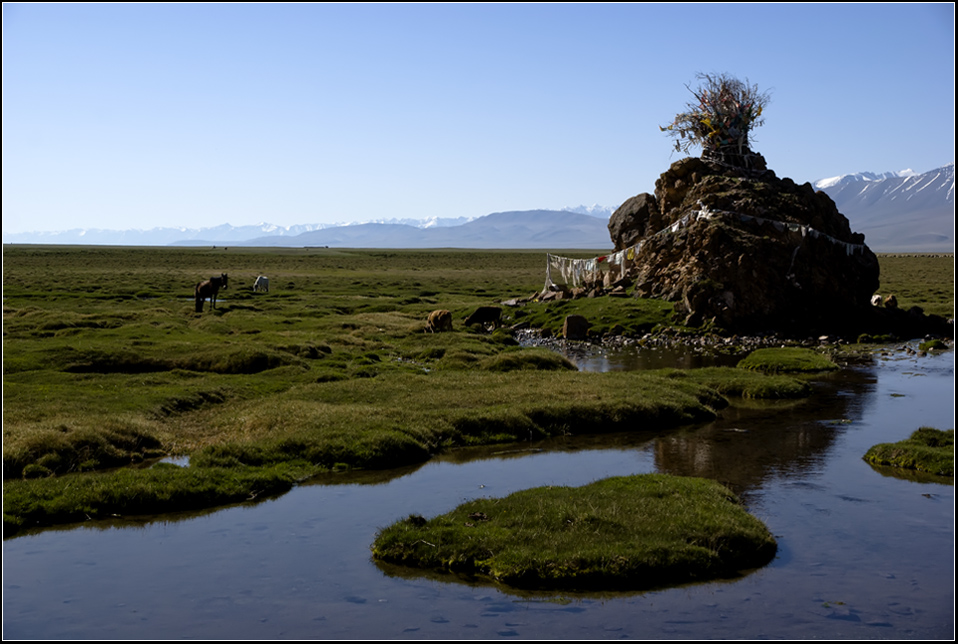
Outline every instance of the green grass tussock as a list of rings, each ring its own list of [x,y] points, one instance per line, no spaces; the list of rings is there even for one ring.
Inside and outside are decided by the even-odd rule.
[[[451,512],[428,520],[415,514],[380,531],[371,547],[374,559],[409,567],[468,575],[518,588],[557,590],[640,590],[731,576],[767,564],[777,551],[775,540],[762,523],[746,511],[730,490],[710,480],[650,474],[606,479],[579,488],[549,487],[521,491],[502,499],[484,499],[467,502]]]
[[[826,357],[812,350],[798,347],[783,347],[781,348],[766,348],[755,350],[738,363],[737,367],[742,369],[762,371],[768,373],[791,373],[831,371],[840,368],[836,364]]]
[[[884,443],[872,446],[862,458],[871,464],[919,471],[945,477],[954,478],[954,429],[944,431],[933,428],[923,427],[912,433],[908,439],[894,443]]]
[[[566,358],[552,351],[537,349],[526,350],[499,354],[481,361],[479,367],[485,370],[503,372],[528,369],[533,370],[555,371],[560,370],[577,371],[577,367]]]
[[[669,378],[686,380],[697,383],[720,395],[748,399],[793,399],[807,397],[812,392],[808,383],[790,376],[779,374],[773,374],[736,367],[707,367],[691,370],[672,369],[664,372]]]
[[[247,346],[238,346],[224,350],[221,346],[214,349],[196,349],[184,355],[168,358],[145,356],[130,350],[90,351],[79,354],[63,370],[70,373],[120,373],[133,374],[166,371],[181,370],[230,374],[253,374],[298,362],[296,355],[290,352],[255,348]],[[292,347],[290,351],[316,359],[324,354],[317,350],[313,353],[298,347]]]
[[[16,477],[35,478],[108,468],[139,463],[148,458],[163,455],[162,443],[149,429],[113,420],[104,426],[72,428],[64,425],[44,431],[34,433],[3,452],[3,468],[5,475],[10,474]]]
[[[311,471],[290,463],[270,468],[184,468],[169,466],[139,470],[123,469],[106,473],[73,474],[30,481],[9,481],[4,483],[4,535],[25,529],[123,515],[138,515],[206,508],[263,498],[289,490],[294,483]]]

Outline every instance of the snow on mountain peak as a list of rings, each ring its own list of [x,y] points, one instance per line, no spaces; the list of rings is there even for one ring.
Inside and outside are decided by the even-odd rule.
[[[863,172],[843,175],[819,180],[814,183],[815,189],[822,190],[841,184],[846,184],[858,182],[863,182],[880,181],[891,178],[905,178],[918,175],[912,169],[906,169],[901,171],[880,173]]]
[[[579,214],[583,214],[595,217],[604,218],[610,217],[617,207],[613,208],[606,207],[596,204],[590,206],[581,205],[574,207],[565,207],[560,210]]]

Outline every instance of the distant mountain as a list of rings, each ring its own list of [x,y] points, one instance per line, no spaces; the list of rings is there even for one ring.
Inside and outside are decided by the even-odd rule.
[[[869,182],[879,181],[887,179],[905,178],[917,175],[911,168],[897,172],[887,172],[878,174],[869,172],[863,172],[852,174],[848,174],[816,181],[814,185],[816,189],[823,190],[839,186],[845,186]]]
[[[86,229],[49,233],[2,234],[4,243],[86,244],[93,245],[219,245],[287,247],[324,246],[379,248],[401,248],[604,249],[612,246],[607,224],[615,208],[582,205],[563,209],[502,212],[475,218],[387,219],[364,223],[310,224],[283,227],[265,223],[253,226],[223,225],[204,229],[164,228],[125,231]],[[920,174],[910,171],[849,174],[817,181],[814,186],[829,195],[850,222],[853,231],[864,233],[866,243],[875,252],[954,252],[954,163]]]
[[[954,252],[955,209],[954,192],[954,163],[918,175],[910,170],[877,174],[865,172],[815,181],[815,186],[830,196],[836,204],[839,211],[849,219],[852,230],[865,234],[865,242],[874,252]]]
[[[67,244],[96,245],[144,246],[157,246],[181,243],[199,239],[214,239],[218,243],[235,242],[266,235],[277,236],[295,236],[323,226],[323,224],[289,226],[283,227],[267,223],[257,225],[237,226],[226,224],[210,228],[156,228],[144,230],[73,229],[53,232],[3,233],[3,243]]]
[[[610,208],[595,204],[591,206],[586,206],[582,205],[575,207],[567,207],[561,210],[571,212],[583,214],[608,220],[617,208],[617,207]]]
[[[326,246],[384,248],[555,249],[604,249],[611,246],[607,219],[566,211],[535,210],[494,213],[457,226],[418,227],[402,224],[367,223],[327,228],[304,233],[294,237],[266,236],[250,240],[237,245],[252,246]]]
[[[53,232],[3,233],[3,243],[14,243],[143,246],[172,245],[179,244],[192,245],[237,243],[262,237],[295,237],[304,233],[327,228],[356,225],[351,223],[329,224],[303,224],[284,227],[269,223],[263,223],[255,225],[235,226],[227,224],[206,228],[157,228],[142,230],[75,229]],[[473,219],[468,217],[448,218],[434,218],[424,219],[385,219],[367,223],[400,224],[420,228],[444,227],[461,225]]]

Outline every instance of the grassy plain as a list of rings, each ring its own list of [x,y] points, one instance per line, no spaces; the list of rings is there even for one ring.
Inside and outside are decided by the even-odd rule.
[[[460,445],[527,440],[550,435],[641,428],[660,429],[707,418],[732,395],[777,397],[803,395],[803,384],[791,378],[737,370],[685,373],[584,374],[554,352],[520,348],[510,334],[465,327],[462,320],[477,307],[528,296],[542,289],[546,253],[535,251],[153,248],[9,246],[4,248],[3,454],[5,536],[23,527],[115,514],[214,506],[277,492],[318,471],[340,468],[380,468],[420,462],[441,450]],[[671,304],[648,300],[596,298],[568,303],[504,307],[505,321],[557,330],[567,313],[582,313],[601,328],[641,334],[670,325]],[[225,271],[231,279],[215,311],[193,312],[194,283]],[[425,333],[426,314],[440,308],[453,311],[453,333]],[[190,455],[192,466],[133,469],[167,455]],[[258,273],[270,276],[271,292],[255,294],[250,287]],[[944,263],[937,261],[935,288],[942,284]],[[933,310],[917,290],[914,302]],[[944,305],[936,290],[931,305]]]
[[[879,293],[885,296],[894,294],[900,308],[908,309],[913,306],[920,306],[926,314],[933,314],[948,318],[954,318],[954,254],[882,254],[878,256],[881,270]]]

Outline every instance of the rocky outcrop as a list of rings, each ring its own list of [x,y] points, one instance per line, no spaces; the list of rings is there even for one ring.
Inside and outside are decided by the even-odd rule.
[[[679,321],[696,326],[711,322],[727,330],[746,331],[769,329],[808,332],[835,330],[871,308],[870,298],[880,284],[877,256],[865,245],[863,235],[852,232],[849,223],[826,194],[815,191],[809,183],[799,185],[768,170],[761,155],[755,155],[749,169],[693,158],[678,160],[657,180],[654,195],[640,194],[624,203],[611,218],[609,228],[616,251],[638,246],[629,275],[635,282],[635,296],[673,300]]]
[[[643,193],[630,198],[619,207],[610,218],[608,228],[616,251],[623,250],[636,244],[643,238],[661,230],[664,226],[662,217],[655,197],[647,193]]]

